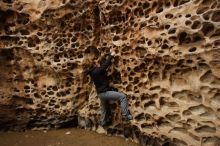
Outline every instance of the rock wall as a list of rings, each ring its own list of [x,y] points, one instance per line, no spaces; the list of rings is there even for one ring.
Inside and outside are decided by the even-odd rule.
[[[130,110],[135,119],[128,123],[122,122],[120,108],[116,102],[111,103],[112,114],[111,112],[112,125],[105,129],[107,134],[122,135],[133,139],[144,145],[163,145],[216,146],[220,144],[220,22],[220,2],[216,0],[104,0],[1,0],[0,4],[0,119],[0,130],[17,130],[22,128],[79,126],[83,128],[88,128],[98,132],[98,124],[100,103],[89,77],[83,77],[82,68],[85,60],[92,60],[103,59],[108,54],[110,49],[114,49],[117,53],[112,66],[109,69],[109,77],[115,87],[127,94]]]

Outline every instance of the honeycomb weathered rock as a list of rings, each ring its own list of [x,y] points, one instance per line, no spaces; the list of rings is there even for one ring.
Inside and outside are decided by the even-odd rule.
[[[89,78],[82,78],[82,67],[85,59],[95,60],[99,58],[103,58],[108,54],[110,49],[114,49],[117,53],[113,64],[109,70],[109,77],[114,85],[121,91],[127,94],[131,112],[135,119],[129,124],[121,122],[120,108],[115,103],[111,103],[112,111],[112,126],[106,129],[107,133],[123,135],[137,140],[144,145],[168,145],[172,142],[177,145],[220,145],[220,27],[220,2],[216,0],[109,0],[86,0],[1,0],[0,5],[0,99],[0,128],[4,129],[40,127],[44,126],[55,127],[74,125],[78,122],[79,126],[97,130],[97,122],[99,118],[99,101]]]

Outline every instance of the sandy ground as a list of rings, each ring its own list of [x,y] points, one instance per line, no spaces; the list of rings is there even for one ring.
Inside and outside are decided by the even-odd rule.
[[[94,132],[81,129],[77,129],[73,128],[71,129],[50,130],[48,131],[37,131],[17,132],[10,132],[0,133],[0,146],[141,146],[139,145],[130,141],[131,140],[127,141],[121,137],[112,137],[99,134]]]

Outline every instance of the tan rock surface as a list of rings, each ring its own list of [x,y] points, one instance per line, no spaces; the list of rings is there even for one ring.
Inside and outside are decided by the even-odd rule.
[[[50,127],[79,126],[96,131],[98,129],[97,122],[100,116],[98,98],[89,78],[82,78],[82,67],[85,59],[95,60],[99,58],[103,58],[108,54],[110,49],[114,49],[117,53],[113,65],[109,70],[109,76],[112,80],[112,84],[127,95],[131,112],[134,117],[130,124],[122,122],[118,103],[112,103],[112,126],[105,129],[108,134],[123,135],[146,145],[175,143],[177,145],[203,146],[220,144],[220,36],[220,2],[216,0],[131,0],[101,0],[28,0],[1,0],[0,5],[0,98],[0,129],[11,129],[41,127]]]

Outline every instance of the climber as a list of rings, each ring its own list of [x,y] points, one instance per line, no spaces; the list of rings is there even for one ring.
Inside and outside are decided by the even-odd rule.
[[[108,101],[112,100],[116,101],[120,101],[120,102],[122,113],[126,121],[132,120],[133,118],[128,109],[128,103],[125,94],[117,91],[117,89],[109,86],[107,78],[107,71],[106,71],[108,67],[111,63],[112,58],[114,57],[115,53],[114,51],[111,51],[111,54],[109,54],[107,60],[106,58],[105,62],[100,65],[96,62],[95,61],[94,65],[90,63],[89,65],[87,64],[85,69],[84,70],[85,74],[90,76],[95,85],[97,94],[101,102],[101,119],[99,124],[102,126],[106,126],[108,124],[107,120],[108,106]]]

